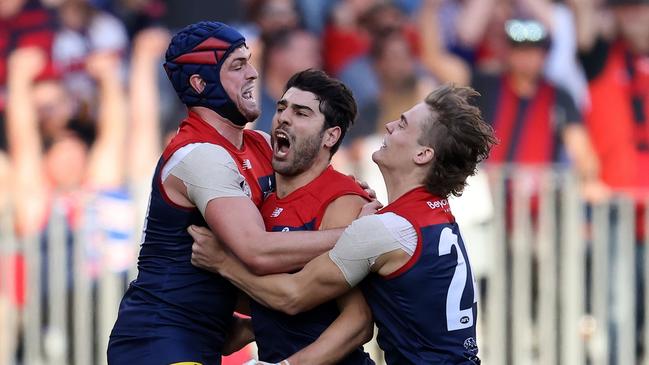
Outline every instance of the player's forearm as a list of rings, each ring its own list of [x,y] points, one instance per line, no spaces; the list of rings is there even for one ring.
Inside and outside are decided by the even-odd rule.
[[[256,276],[249,271],[238,259],[233,258],[223,263],[217,272],[231,282],[257,302],[267,307],[282,311],[289,307],[292,300],[299,292],[299,288],[293,277],[288,274],[279,274],[264,276]]]
[[[260,275],[264,275],[294,271],[299,269],[314,258],[331,249],[344,230],[342,229],[333,229],[321,231],[281,232],[264,232],[264,234],[260,234],[258,240],[252,240],[248,246],[247,251],[244,255],[249,258],[244,260],[254,273]]]
[[[288,358],[291,365],[306,364],[318,364],[322,365],[331,364],[336,364],[351,352],[361,346],[372,338],[373,330],[372,315],[360,292],[350,294],[357,295],[359,300],[350,300],[344,302],[340,314],[337,318],[319,337],[315,342]]]

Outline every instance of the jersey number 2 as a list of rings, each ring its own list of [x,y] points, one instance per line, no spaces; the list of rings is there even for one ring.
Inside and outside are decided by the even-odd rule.
[[[455,246],[457,255],[457,262],[453,276],[447,293],[446,304],[447,331],[453,331],[468,328],[474,325],[473,311],[472,307],[465,309],[461,309],[460,305],[462,296],[467,282],[467,262],[461,249],[458,242],[458,236],[452,232],[451,228],[445,227],[441,232],[438,250],[439,256],[450,255],[452,247]],[[475,302],[475,291],[473,303]]]

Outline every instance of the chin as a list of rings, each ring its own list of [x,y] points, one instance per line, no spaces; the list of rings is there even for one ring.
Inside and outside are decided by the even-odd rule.
[[[381,150],[376,150],[378,151],[373,152],[371,156],[373,162],[378,163],[379,160],[380,162],[380,154]]]
[[[239,109],[240,111],[244,116],[249,123],[254,121],[260,116],[261,112],[259,108],[258,107],[252,108],[244,108],[240,107]]]

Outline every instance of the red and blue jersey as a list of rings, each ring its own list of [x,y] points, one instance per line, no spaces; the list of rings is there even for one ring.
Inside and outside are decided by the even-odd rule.
[[[109,349],[109,360],[114,354],[113,363],[124,363],[130,359],[121,354],[133,350],[139,357],[141,348],[163,352],[168,350],[156,348],[150,344],[164,340],[180,348],[187,343],[188,354],[180,354],[178,362],[199,358],[201,352],[217,353],[220,362],[220,351],[230,324],[238,292],[233,285],[220,276],[193,266],[190,261],[193,240],[186,230],[192,224],[205,226],[206,222],[197,208],[188,208],[176,205],[167,196],[163,188],[161,174],[165,164],[175,151],[191,143],[211,143],[223,147],[237,164],[239,171],[250,187],[250,197],[258,207],[273,187],[272,152],[266,139],[257,132],[244,130],[242,149],[238,149],[194,113],[190,112],[189,117],[182,122],[178,133],[166,148],[156,168],[138,263],[138,277],[130,285],[121,303],[117,321],[112,331]],[[139,347],[127,345],[133,340],[150,342]]]
[[[332,167],[328,167],[324,172],[308,184],[298,189],[281,199],[274,193],[269,196],[262,206],[261,211],[267,231],[291,231],[318,230],[328,205],[339,197],[346,195],[357,195],[369,199],[367,195],[352,178],[335,171]],[[267,308],[253,301],[251,307],[253,328],[259,351],[259,358],[264,361],[278,362],[292,355],[315,341],[340,314],[335,301],[325,303],[309,311],[293,316]],[[359,347],[342,360],[339,364],[374,364],[367,354]]]
[[[388,276],[383,277],[372,273],[361,285],[378,328],[378,344],[384,351],[387,364],[392,365],[425,364],[480,364],[476,342],[477,301],[471,268],[460,232],[446,200],[433,196],[423,188],[417,188],[407,193],[383,209],[380,213],[392,212],[408,220],[417,231],[418,241],[413,256],[404,266]]]

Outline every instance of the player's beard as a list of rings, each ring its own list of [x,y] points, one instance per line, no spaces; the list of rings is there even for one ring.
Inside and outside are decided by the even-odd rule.
[[[323,130],[317,134],[310,136],[301,143],[297,143],[293,142],[292,151],[292,159],[283,163],[279,163],[274,160],[272,162],[274,170],[281,175],[286,176],[295,176],[300,174],[309,169],[313,164],[320,150],[324,134],[324,130]]]

